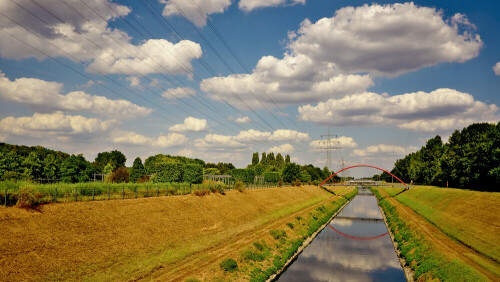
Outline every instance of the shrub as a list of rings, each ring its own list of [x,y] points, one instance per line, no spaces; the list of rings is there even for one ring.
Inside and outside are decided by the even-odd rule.
[[[183,164],[175,162],[166,162],[164,163],[160,163],[155,166],[156,170],[157,170],[157,174],[155,178],[155,182],[170,182],[168,183],[177,182],[181,182],[182,180]]]
[[[42,196],[41,194],[36,194],[34,187],[31,185],[27,185],[29,186],[24,186],[19,189],[16,196],[17,197],[17,201],[16,206],[22,208],[33,208],[37,206],[37,205],[41,203],[40,200]]]
[[[182,177],[184,182],[193,183],[197,184],[202,183],[203,179],[203,168],[201,165],[195,164],[185,164],[183,168],[183,173]]]
[[[264,181],[267,182],[275,183],[278,182],[279,178],[279,173],[277,172],[265,172],[264,175]]]
[[[298,186],[297,187],[301,186],[301,181],[298,179],[296,179],[296,180],[292,182],[293,187],[294,186]]]
[[[129,182],[129,171],[124,167],[120,167],[117,169],[109,175],[109,181],[115,183]]]
[[[271,229],[270,234],[275,240],[278,240],[282,238],[286,238],[287,236],[286,232],[283,230],[272,230]]]
[[[232,258],[228,258],[224,260],[223,260],[220,265],[220,268],[225,271],[232,272],[236,271],[238,268],[237,262]]]
[[[237,191],[242,192],[244,191],[245,187],[243,182],[239,180],[238,179],[235,183],[235,186],[234,186]]]
[[[26,177],[22,174],[18,172],[12,171],[6,171],[2,176],[2,177],[4,180],[13,181],[19,180],[24,178]]]
[[[285,224],[291,229],[295,228],[294,227],[294,224],[289,222]]]
[[[248,260],[260,262],[264,260],[265,258],[265,256],[261,253],[256,252],[250,249],[247,249],[240,252],[242,259],[249,261]]]
[[[260,251],[262,251],[264,249],[264,245],[263,244],[258,242],[254,242],[253,244],[256,249]]]
[[[219,175],[221,174],[219,170],[220,169],[214,168],[207,168],[203,170],[203,174],[206,175]]]
[[[150,181],[150,177],[146,175],[147,176],[140,177],[142,178],[137,179],[137,183],[145,183]]]
[[[209,195],[210,194],[210,190],[208,188],[198,187],[200,188],[196,188],[192,190],[192,195],[199,196]]]
[[[280,179],[278,182],[277,186],[280,187],[282,187],[283,183],[284,182]]]

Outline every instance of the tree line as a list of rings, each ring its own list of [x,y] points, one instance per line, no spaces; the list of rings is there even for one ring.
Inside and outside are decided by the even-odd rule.
[[[396,161],[391,172],[406,182],[411,182],[428,185],[445,186],[486,191],[500,191],[500,122],[496,124],[484,123],[475,123],[461,130],[454,131],[447,143],[444,143],[439,135],[426,141],[426,145],[416,152],[410,154]],[[386,180],[390,180],[391,176],[384,173],[381,177]]]

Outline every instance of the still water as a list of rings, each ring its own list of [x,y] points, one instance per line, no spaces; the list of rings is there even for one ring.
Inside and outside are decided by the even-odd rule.
[[[374,195],[368,189],[359,189],[358,195],[333,219],[303,251],[284,273],[279,277],[278,281],[406,281],[404,273],[401,267]]]

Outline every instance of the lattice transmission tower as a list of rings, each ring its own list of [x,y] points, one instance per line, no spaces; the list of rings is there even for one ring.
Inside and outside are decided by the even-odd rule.
[[[325,139],[320,141],[321,146],[317,147],[317,149],[326,151],[327,158],[326,159],[326,165],[331,172],[332,170],[332,151],[335,150],[342,149],[340,145],[340,142],[336,139],[339,137],[335,134],[331,134],[330,132],[330,128],[328,128],[328,132],[327,134],[323,134],[322,133],[321,138],[327,138]]]

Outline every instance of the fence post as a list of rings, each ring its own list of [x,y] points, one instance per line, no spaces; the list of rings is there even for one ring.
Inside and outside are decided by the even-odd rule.
[[[55,188],[55,195],[54,202],[57,202],[57,185]]]
[[[156,183],[157,197],[159,197],[159,191],[158,184]]]
[[[123,184],[122,191],[122,198],[123,200],[125,195],[124,188],[125,184],[124,186]]]
[[[75,203],[77,200],[77,187],[75,187]]]
[[[94,183],[93,190],[92,199],[94,202],[95,194],[95,181]]]
[[[191,195],[192,187],[192,183],[190,183],[190,187],[189,192]]]
[[[169,188],[167,183],[166,185],[166,196],[168,196],[169,189],[167,188]]]
[[[135,186],[135,197],[137,200],[137,190],[138,186]]]
[[[110,186],[108,186],[108,200],[110,200]]]
[[[174,185],[174,195],[177,195],[177,185]]]
[[[185,195],[185,184],[183,184],[183,195]]]
[[[5,193],[4,206],[7,206],[7,188],[5,188]]]
[[[146,198],[147,197],[148,197],[149,188],[149,184],[147,184]]]

